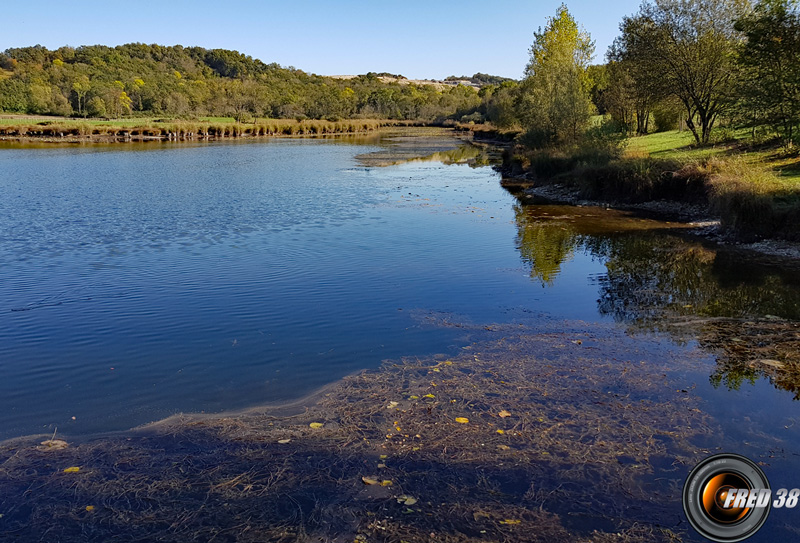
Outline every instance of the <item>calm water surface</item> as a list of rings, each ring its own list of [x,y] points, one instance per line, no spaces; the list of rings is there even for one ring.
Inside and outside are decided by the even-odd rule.
[[[0,147],[0,438],[55,431],[70,436],[127,428],[179,412],[214,412],[297,399],[352,372],[406,355],[456,352],[466,341],[459,328],[435,326],[442,322],[528,322],[544,319],[615,323],[637,334],[660,334],[677,348],[696,349],[699,340],[663,329],[661,315],[800,319],[800,274],[795,270],[684,238],[671,225],[598,209],[521,205],[499,186],[499,177],[487,166],[417,162],[385,167],[364,166],[356,156],[380,149],[376,145],[310,140],[277,140],[230,144],[27,148]],[[724,441],[747,455],[772,447],[797,450],[800,411],[792,391],[776,388],[758,375],[736,387],[722,386],[714,354],[708,354],[708,367],[686,378],[727,432]],[[779,486],[800,486],[796,463],[787,452],[774,465],[789,478]],[[768,439],[753,437],[753,423]]]

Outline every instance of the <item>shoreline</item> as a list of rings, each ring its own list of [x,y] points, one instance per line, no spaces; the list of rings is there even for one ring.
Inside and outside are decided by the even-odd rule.
[[[400,128],[428,127],[437,128],[433,123],[387,119],[348,119],[336,121],[318,120],[270,119],[248,123],[177,120],[130,122],[121,119],[117,125],[112,120],[105,124],[97,124],[104,121],[90,121],[75,119],[40,120],[36,118],[28,122],[13,124],[0,124],[0,141],[26,143],[67,144],[122,143],[160,141],[180,142],[217,141],[236,139],[252,139],[266,137],[323,137],[349,135],[369,135],[385,129]]]
[[[756,253],[766,256],[790,260],[795,263],[800,260],[800,242],[796,242],[777,238],[763,238],[750,241],[741,238],[734,232],[724,229],[719,218],[712,213],[707,204],[683,202],[672,200],[652,200],[639,203],[629,203],[588,199],[581,196],[580,189],[563,183],[551,182],[537,185],[534,181],[524,177],[507,177],[503,176],[501,183],[505,188],[517,196],[524,204],[533,204],[536,199],[549,203],[569,205],[581,207],[587,206],[635,212],[663,220],[685,223],[691,228],[685,233],[722,245]]]

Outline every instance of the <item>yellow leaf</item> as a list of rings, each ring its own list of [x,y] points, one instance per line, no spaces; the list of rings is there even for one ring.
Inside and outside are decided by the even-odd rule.
[[[432,399],[436,397],[433,394],[429,393],[425,395],[424,394],[423,398],[428,398]]]
[[[380,459],[387,459],[388,457],[389,456],[384,454],[379,456]]]
[[[506,410],[503,410],[498,413],[498,415],[502,418],[506,418],[511,416],[511,414],[510,412]]]
[[[504,430],[500,429],[499,428],[496,432],[501,435],[505,433]]]
[[[88,512],[90,512],[94,510],[95,508],[95,506],[89,505],[90,506],[86,506],[85,509]]]
[[[413,395],[412,395],[408,398],[414,400],[419,399],[419,396]]]
[[[278,440],[277,443],[282,444],[287,444],[291,442],[291,439],[280,439],[282,440]]]
[[[378,480],[373,478],[366,477],[362,477],[362,482],[367,485],[374,485],[379,484]]]
[[[500,524],[511,525],[516,525],[521,523],[521,520],[510,519],[507,519],[500,521]]]
[[[404,504],[408,506],[416,504],[418,501],[417,499],[411,496],[405,495],[401,496],[397,498],[398,503]]]
[[[467,424],[469,421],[469,419],[464,417],[457,417],[456,416],[455,421],[462,424]]]
[[[380,482],[380,486],[385,487],[390,486],[393,484],[391,480],[384,480]]]
[[[313,422],[308,425],[312,428],[314,429],[318,429],[321,428],[325,425],[323,423],[317,422]]]
[[[63,470],[65,474],[66,473],[76,473],[80,471],[80,467],[68,467]]]

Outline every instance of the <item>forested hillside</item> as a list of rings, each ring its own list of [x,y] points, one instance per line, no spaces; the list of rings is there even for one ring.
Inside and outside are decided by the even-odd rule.
[[[135,43],[114,47],[101,46],[63,47],[53,51],[41,46],[8,49],[0,55],[0,110],[5,112],[70,116],[107,117],[167,115],[190,118],[201,116],[233,116],[239,121],[254,117],[332,119],[361,117],[434,121],[474,114],[481,104],[481,98],[474,88],[459,85],[442,89],[424,85],[385,83],[372,73],[345,80],[313,75],[291,67],[286,68],[274,63],[268,64],[236,51]]]

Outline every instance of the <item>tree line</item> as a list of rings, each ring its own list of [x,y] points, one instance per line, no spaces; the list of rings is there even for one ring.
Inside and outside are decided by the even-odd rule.
[[[344,80],[314,75],[295,68],[266,63],[235,51],[194,47],[152,45],[133,43],[114,47],[101,46],[65,47],[53,50],[38,46],[9,49],[0,54],[0,111],[20,113],[89,117],[156,116],[164,115],[191,118],[201,116],[231,116],[240,121],[255,117],[332,119],[363,117],[435,121],[450,118],[458,120],[475,113],[483,102],[477,91],[469,86],[457,85],[445,87],[382,82],[375,72]]]
[[[576,143],[592,131],[589,118],[596,113],[606,114],[614,128],[629,135],[683,127],[689,130],[698,144],[710,143],[714,129],[720,126],[765,128],[791,145],[800,127],[800,17],[797,0],[761,0],[755,3],[745,0],[645,0],[638,12],[621,20],[620,33],[607,53],[605,65],[589,65],[595,48],[589,35],[577,23],[563,4],[536,34],[522,83],[506,82],[483,91],[487,119],[502,127],[521,126],[532,147]]]

